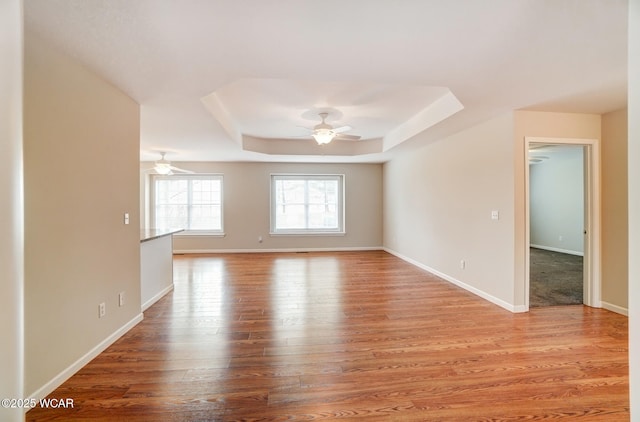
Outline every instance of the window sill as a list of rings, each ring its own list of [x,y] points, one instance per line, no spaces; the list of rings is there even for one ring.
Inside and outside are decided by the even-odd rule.
[[[173,236],[180,237],[198,237],[202,236],[209,237],[217,237],[221,238],[226,236],[226,233],[222,232],[200,231],[184,231],[177,234]]]
[[[345,236],[347,232],[303,232],[295,231],[287,232],[281,231],[279,232],[269,232],[270,236],[274,237],[285,236],[310,236],[314,237],[319,236]]]

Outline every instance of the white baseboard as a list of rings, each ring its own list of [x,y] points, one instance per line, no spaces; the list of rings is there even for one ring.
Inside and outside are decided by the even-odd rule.
[[[288,248],[266,249],[186,249],[182,250],[176,249],[172,250],[174,254],[204,254],[227,253],[274,253],[281,252],[285,253],[306,252],[336,252],[361,251],[384,250],[383,246],[378,246],[374,247],[346,247],[314,248]]]
[[[387,248],[384,248],[385,251],[411,264],[416,266],[441,278],[476,295],[513,313],[518,313],[527,312],[528,310],[525,305],[519,306],[515,306],[506,302],[487,293],[441,272],[403,255],[397,252]]]
[[[40,388],[28,396],[30,399],[34,399],[39,402],[40,400],[45,398],[88,363],[105,350],[123,335],[136,325],[143,320],[143,314],[140,313],[101,342],[87,353]],[[25,408],[25,412],[30,409]]]
[[[155,295],[144,303],[142,305],[142,309],[143,313],[145,311],[154,304],[161,298],[174,289],[174,285],[173,283],[169,286],[168,286]]]
[[[564,249],[547,246],[542,245],[530,244],[530,247],[538,249],[547,250],[549,251],[563,253],[578,256],[584,256],[583,252]]]
[[[601,301],[602,308],[628,317],[628,309],[603,301]]]

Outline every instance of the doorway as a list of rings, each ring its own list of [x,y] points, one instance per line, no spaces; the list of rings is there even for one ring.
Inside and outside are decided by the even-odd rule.
[[[535,307],[583,304],[584,296],[584,217],[585,211],[584,145],[573,145],[529,143],[530,239],[529,307]]]
[[[582,264],[583,288],[582,303],[594,307],[601,307],[600,294],[600,237],[599,158],[599,144],[597,140],[585,139],[557,138],[541,138],[525,137],[525,148],[526,160],[529,160],[530,150],[540,149],[542,145],[548,148],[564,148],[572,146],[577,147],[582,151],[583,163],[583,220],[580,225],[583,226],[582,237],[583,260]],[[531,305],[531,262],[530,247],[532,243],[531,222],[531,191],[530,187],[531,179],[531,170],[529,165],[525,165],[525,189],[526,193],[525,216],[525,251],[525,302],[527,311]],[[561,252],[574,251],[576,239],[571,239],[573,246],[569,249],[558,248]],[[556,233],[557,242],[567,242],[565,235]],[[544,154],[531,154],[546,157]]]

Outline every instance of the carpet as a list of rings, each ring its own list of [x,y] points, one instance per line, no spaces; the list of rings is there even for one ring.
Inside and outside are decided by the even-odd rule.
[[[530,307],[534,307],[583,304],[583,257],[579,256],[533,248],[530,248]]]

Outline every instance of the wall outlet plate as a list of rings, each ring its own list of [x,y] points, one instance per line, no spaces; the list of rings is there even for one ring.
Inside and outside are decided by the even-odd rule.
[[[99,318],[103,318],[106,314],[106,305],[104,302],[99,304]]]

